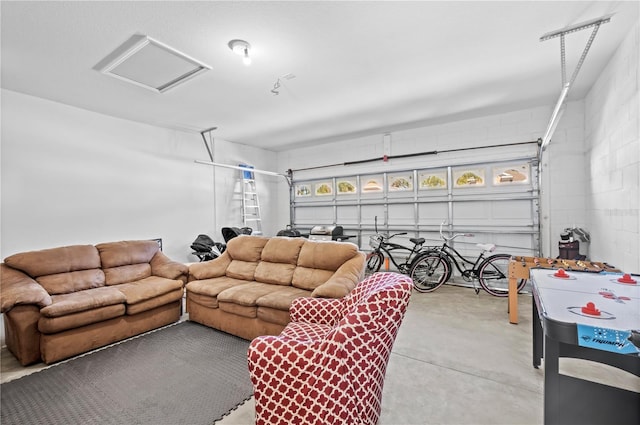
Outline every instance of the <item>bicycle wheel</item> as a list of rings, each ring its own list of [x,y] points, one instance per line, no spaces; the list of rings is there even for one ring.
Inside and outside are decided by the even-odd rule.
[[[425,293],[434,291],[447,281],[451,274],[451,265],[448,260],[437,253],[427,253],[416,260],[411,266],[409,271],[409,275],[412,279],[414,288],[419,292]]]
[[[487,258],[480,266],[478,270],[478,280],[483,289],[493,296],[504,297],[508,297],[508,287],[509,273],[508,271],[511,255],[507,254],[497,254]],[[523,279],[518,282],[517,290],[520,291],[526,285],[526,280]]]
[[[378,251],[373,251],[367,255],[366,262],[366,273],[371,274],[379,271],[381,267],[384,260],[383,254]]]

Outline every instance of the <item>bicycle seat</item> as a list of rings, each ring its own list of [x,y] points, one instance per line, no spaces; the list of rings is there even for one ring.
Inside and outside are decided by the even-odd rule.
[[[484,251],[492,252],[495,250],[496,246],[495,244],[477,244],[476,246],[483,250]]]
[[[425,238],[410,238],[409,240],[416,245],[421,245],[425,243]]]

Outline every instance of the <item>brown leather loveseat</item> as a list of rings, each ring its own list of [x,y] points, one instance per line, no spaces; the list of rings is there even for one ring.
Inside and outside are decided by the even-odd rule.
[[[1,265],[0,307],[3,314],[7,347],[24,366],[41,360],[48,364],[178,321],[182,312],[182,301],[188,270],[186,265],[172,261],[161,252],[156,241],[124,241],[90,245],[77,245],[15,254],[6,258]]]
[[[223,255],[210,261],[189,265],[189,282],[186,286],[187,311],[191,320],[235,335],[250,340],[260,335],[278,335],[290,321],[289,308],[294,298],[302,297],[341,298],[350,292],[364,276],[365,256],[354,243],[313,241],[302,238],[269,237],[242,235],[230,240]]]

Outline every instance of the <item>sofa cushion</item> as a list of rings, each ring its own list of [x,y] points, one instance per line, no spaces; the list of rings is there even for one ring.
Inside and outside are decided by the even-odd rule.
[[[276,285],[282,285],[287,286],[291,285],[294,271],[296,266],[291,264],[275,263],[264,261],[257,264],[254,274],[255,281]]]
[[[358,255],[358,247],[354,244],[347,242],[328,242],[306,241],[301,249],[297,264],[299,266],[308,268],[335,271],[348,260]]]
[[[265,322],[272,323],[279,325],[283,327],[287,325],[291,320],[289,311],[280,310],[267,307],[258,307],[257,310],[256,317],[261,320]]]
[[[188,291],[187,294],[187,311],[188,313],[190,303],[194,303],[209,308],[213,309],[217,309],[219,306],[218,302],[217,297],[212,297]]]
[[[229,264],[226,270],[226,276],[236,279],[246,280],[253,281],[254,279],[255,271],[258,265],[258,261],[254,262],[233,259]]]
[[[237,279],[226,277],[219,277],[221,278],[216,278],[193,281],[187,284],[186,287],[188,293],[203,295],[211,297],[217,297],[219,293],[229,288],[240,285],[251,283],[251,281]]]
[[[90,245],[76,245],[15,254],[6,258],[4,261],[8,266],[22,271],[34,278],[45,275],[56,274],[91,269],[97,269],[101,267],[100,257],[96,248]]]
[[[262,250],[269,239],[264,237],[245,235],[241,235],[230,240],[225,251],[232,260],[227,267],[225,272],[226,276],[237,279],[248,280],[254,280],[255,270],[261,258],[261,254]]]
[[[141,241],[125,241],[104,243],[96,245],[100,258],[103,269],[133,264],[144,263],[149,263],[155,254],[159,249],[157,242],[140,240]]]
[[[223,302],[219,301],[218,308],[222,311],[236,315],[253,319],[257,317],[257,311],[258,307],[254,305],[255,306],[249,306],[241,305],[231,302]]]
[[[280,263],[293,265],[297,264],[301,248],[305,242],[306,239],[298,238],[275,237],[268,240],[261,252],[261,260],[273,263]]]
[[[209,308],[217,308],[219,307],[217,295],[224,290],[234,286],[242,285],[250,283],[250,281],[235,279],[223,276],[224,277],[189,282],[186,286],[188,301],[196,303]]]
[[[332,281],[320,285],[313,290],[311,297],[322,298],[341,298],[345,296],[355,287],[358,280],[350,280],[344,277],[337,277],[333,276]]]
[[[257,236],[245,235],[240,235],[230,240],[227,244],[226,253],[227,251],[233,260],[240,260],[248,262],[258,262],[261,258],[262,251],[264,247],[269,240],[269,238]]]
[[[311,241],[305,241],[305,244],[302,246],[296,269],[295,269],[292,281],[293,286],[309,290],[313,290],[325,282],[344,264],[351,259],[360,255],[358,248],[355,244],[344,242],[337,242],[329,241],[325,242]]]
[[[125,314],[125,304],[116,304],[78,312],[57,317],[49,317],[41,316],[38,322],[38,330],[45,334],[51,334],[88,325],[94,323],[98,323],[112,318],[121,316]]]
[[[148,300],[158,296],[166,294],[173,291],[183,289],[183,282],[179,280],[172,280],[156,276],[153,276],[134,282],[122,284],[110,287],[116,289],[124,294],[127,304],[134,304]]]
[[[102,287],[98,288],[90,289],[68,294],[55,295],[51,296],[52,304],[41,309],[41,314],[46,317],[58,317],[83,311],[92,310],[101,307],[118,304],[123,304],[126,300],[124,295],[119,291],[111,287]]]
[[[287,287],[277,286],[273,287],[272,291],[260,297],[256,301],[256,305],[275,309],[279,310],[288,311],[293,299],[303,297],[310,297],[311,293],[310,291],[294,287]]]
[[[293,286],[311,291],[326,282],[335,272],[335,271],[303,267],[296,267],[293,274],[292,283]]]
[[[46,289],[48,293],[52,295],[61,294],[65,294],[88,289],[101,287],[105,285],[105,273],[100,269],[92,269],[88,270],[84,270],[62,273],[41,276],[36,278],[36,281]]]
[[[271,292],[260,297],[256,301],[258,308],[256,315],[260,319],[267,322],[274,323],[285,326],[290,322],[290,318],[289,309],[294,299],[302,297],[311,297],[311,292],[306,290],[290,286],[286,287],[282,286],[275,286]]]
[[[133,264],[114,267],[104,269],[105,281],[107,285],[115,285],[137,281],[151,276],[151,265],[148,263],[139,263],[137,264]]]
[[[133,304],[126,304],[126,315],[133,315],[175,302],[181,300],[184,294],[182,288],[160,295],[150,299]]]
[[[300,238],[292,238],[276,237],[268,240],[261,253],[261,261],[258,263],[254,273],[254,279],[258,282],[289,286],[292,280],[295,268],[301,248],[305,241]]]
[[[259,298],[268,294],[274,290],[274,285],[255,282],[249,282],[251,283],[231,287],[220,292],[217,297],[219,302],[227,302],[245,306],[256,306]]]

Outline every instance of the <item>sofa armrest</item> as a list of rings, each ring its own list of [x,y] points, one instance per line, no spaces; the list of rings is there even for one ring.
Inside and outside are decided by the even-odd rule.
[[[47,291],[37,282],[27,275],[2,263],[0,266],[1,281],[0,286],[0,312],[3,313],[10,310],[17,305],[26,305],[31,304],[36,305],[41,308],[50,305],[52,302],[51,298]]]
[[[311,295],[312,297],[327,298],[341,298],[348,294],[358,283],[364,276],[365,262],[366,256],[363,252],[359,252],[356,256],[350,259],[340,266],[336,271],[326,282],[314,289]]]
[[[188,266],[182,263],[177,262],[170,259],[164,254],[162,252],[158,251],[150,261],[152,275],[174,280],[181,280],[186,283],[188,272]]]
[[[300,322],[321,324],[333,327],[337,324],[344,314],[344,299],[315,298],[301,297],[293,300],[289,310],[290,316],[292,322]]]
[[[224,276],[227,268],[231,262],[231,257],[226,250],[222,255],[212,260],[198,263],[191,264],[189,267],[189,281],[196,280],[200,280]]]

